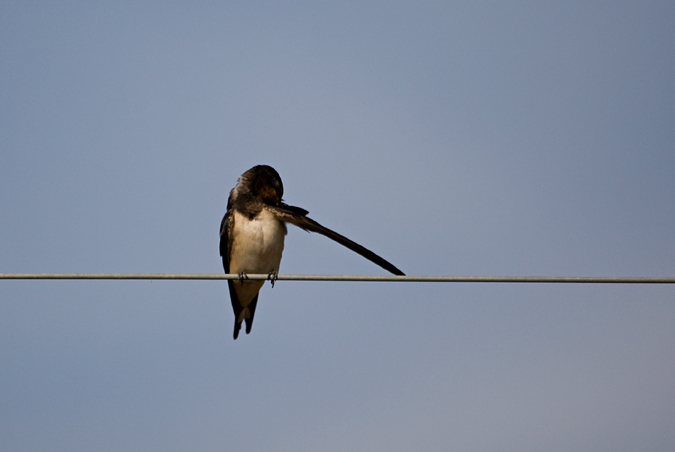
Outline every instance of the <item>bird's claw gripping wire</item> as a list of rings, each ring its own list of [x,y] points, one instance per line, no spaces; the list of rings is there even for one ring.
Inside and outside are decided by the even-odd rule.
[[[278,272],[273,270],[274,271],[269,272],[268,277],[268,279],[271,283],[272,287],[274,287],[274,285],[278,277]]]

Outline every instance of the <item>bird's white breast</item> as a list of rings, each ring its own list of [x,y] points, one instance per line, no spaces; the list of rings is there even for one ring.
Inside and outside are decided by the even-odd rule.
[[[232,248],[230,256],[230,273],[267,274],[271,272],[278,272],[284,246],[284,238],[287,232],[285,224],[277,219],[273,214],[264,209],[252,220],[236,211],[233,216],[234,224],[232,230]],[[236,282],[235,286],[241,305],[246,306],[255,297],[264,281],[247,281],[242,285]]]

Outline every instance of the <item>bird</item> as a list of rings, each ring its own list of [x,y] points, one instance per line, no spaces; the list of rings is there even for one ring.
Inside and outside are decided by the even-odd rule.
[[[319,233],[350,249],[395,275],[405,275],[402,271],[386,260],[369,250],[332,230],[325,227],[308,217],[308,211],[302,208],[288,205],[283,202],[283,186],[281,178],[275,169],[267,165],[257,165],[243,173],[228,196],[227,209],[220,226],[220,253],[225,274],[238,274],[238,280],[228,280],[229,293],[234,314],[234,327],[233,338],[237,339],[243,321],[246,325],[246,334],[250,333],[257,304],[260,289],[265,282],[261,280],[247,280],[247,274],[267,274],[272,286],[277,278],[284,245],[284,239],[287,232],[286,224],[290,223],[306,231]]]

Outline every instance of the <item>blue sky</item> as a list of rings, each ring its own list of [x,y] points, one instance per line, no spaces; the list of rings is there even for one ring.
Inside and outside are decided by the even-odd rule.
[[[229,192],[242,172],[259,163],[273,165],[283,177],[286,202],[308,209],[312,218],[375,251],[411,275],[675,276],[675,58],[675,6],[669,2],[342,2],[2,2],[0,6],[0,272],[219,273],[218,230]],[[121,281],[0,281],[0,441],[8,451],[357,450],[592,451],[671,451],[675,445],[675,291],[670,286],[330,283],[286,282],[262,289],[253,332],[232,341],[232,315],[225,282]],[[289,227],[281,273],[384,274],[380,268],[325,238]]]

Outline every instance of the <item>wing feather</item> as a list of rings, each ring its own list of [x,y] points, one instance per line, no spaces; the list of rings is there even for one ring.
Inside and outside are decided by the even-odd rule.
[[[226,274],[229,273],[229,262],[231,246],[230,241],[231,237],[232,215],[232,210],[228,210],[224,216],[221,223],[220,230],[220,241],[219,248],[223,263],[223,267]]]
[[[264,208],[272,212],[281,221],[290,223],[307,231],[315,232],[323,235],[331,239],[357,253],[395,275],[404,275],[404,273],[388,261],[371,251],[336,232],[323,226],[305,215],[309,212],[301,208],[283,204],[279,206],[265,205]]]
[[[224,272],[229,275],[230,271],[230,256],[233,220],[233,212],[230,208],[222,219],[220,230],[220,254],[222,258]],[[228,280],[228,287],[232,306],[234,313],[234,330],[233,335],[234,339],[237,339],[241,326],[241,322],[237,322],[243,309],[238,299],[233,280]],[[250,326],[247,327],[248,331],[250,332]]]

